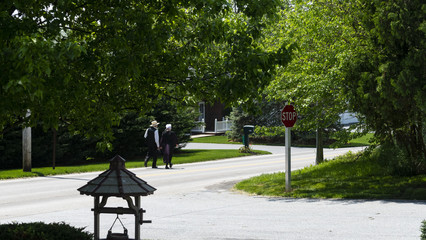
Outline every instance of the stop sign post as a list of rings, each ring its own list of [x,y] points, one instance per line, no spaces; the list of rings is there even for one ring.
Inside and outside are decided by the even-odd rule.
[[[281,119],[282,123],[286,126],[285,133],[285,171],[286,191],[291,191],[291,128],[293,127],[297,120],[297,113],[292,105],[287,105],[282,109],[281,114]]]

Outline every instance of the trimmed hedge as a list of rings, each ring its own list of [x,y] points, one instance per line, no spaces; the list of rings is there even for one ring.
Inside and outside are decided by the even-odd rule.
[[[84,228],[76,228],[69,225],[63,222],[59,223],[52,223],[48,224],[41,222],[36,222],[32,223],[18,223],[4,224],[0,225],[0,239],[17,240],[77,240],[93,240],[93,234],[84,231]]]

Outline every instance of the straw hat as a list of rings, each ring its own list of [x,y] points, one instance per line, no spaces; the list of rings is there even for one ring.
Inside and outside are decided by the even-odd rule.
[[[152,121],[150,126],[152,127],[156,127],[161,123],[158,123],[158,122],[154,120],[155,121]]]

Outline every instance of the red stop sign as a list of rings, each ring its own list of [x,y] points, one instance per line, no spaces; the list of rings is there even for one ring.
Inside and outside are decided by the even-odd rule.
[[[285,127],[293,127],[297,120],[297,114],[295,110],[293,105],[287,105],[282,109],[281,114],[281,120]]]

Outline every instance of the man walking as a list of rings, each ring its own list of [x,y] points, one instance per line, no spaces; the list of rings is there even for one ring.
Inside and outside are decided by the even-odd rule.
[[[159,123],[156,120],[152,121],[150,126],[146,131],[144,135],[144,137],[146,140],[146,144],[148,147],[148,151],[144,162],[144,166],[147,167],[148,160],[152,157],[153,159],[152,168],[157,168],[156,164],[157,162],[157,155],[160,148],[159,139],[158,127]]]

